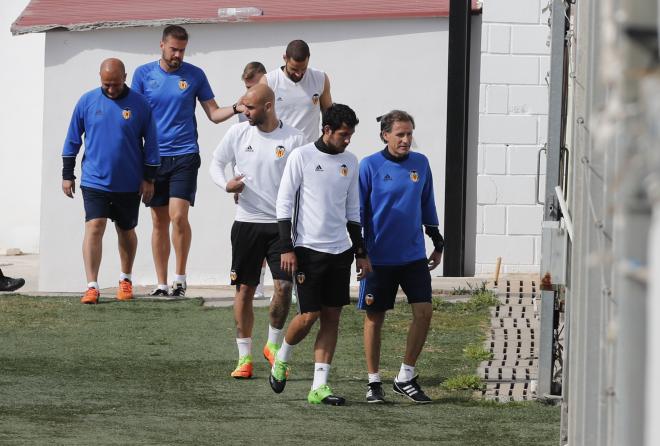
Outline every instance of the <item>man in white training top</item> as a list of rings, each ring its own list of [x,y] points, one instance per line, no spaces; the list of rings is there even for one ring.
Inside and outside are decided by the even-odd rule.
[[[284,57],[284,66],[269,72],[259,82],[268,85],[275,93],[277,114],[284,122],[302,131],[305,136],[305,144],[317,140],[320,134],[320,113],[330,107],[332,103],[329,78],[325,72],[309,67],[310,49],[306,42],[299,40],[293,40],[288,44]]]
[[[342,307],[349,304],[350,268],[355,254],[359,281],[371,270],[361,233],[359,206],[358,163],[354,154],[345,151],[359,121],[351,108],[341,104],[334,104],[323,112],[323,135],[317,141],[296,149],[287,161],[277,199],[277,216],[282,244],[281,266],[284,271],[293,274],[298,295],[298,313],[288,326],[284,340],[271,370],[270,383],[275,393],[281,393],[285,386],[293,347],[304,339],[316,321],[320,318],[320,325],[314,348],[315,358],[314,380],[307,401],[314,404],[344,405],[345,399],[335,395],[327,384],[330,367],[337,341],[339,321]]]
[[[252,332],[254,322],[253,299],[256,288],[259,283],[262,261],[266,257],[274,280],[274,294],[270,306],[270,321],[268,341],[262,353],[272,365],[281,341],[283,328],[289,309],[291,297],[291,275],[280,269],[280,244],[275,205],[277,195],[285,164],[292,150],[302,145],[303,136],[301,132],[279,120],[275,112],[273,91],[267,86],[259,84],[249,89],[241,101],[248,121],[232,125],[215,151],[210,168],[210,174],[216,184],[230,194],[240,193],[235,220],[231,231],[232,253],[231,283],[236,286],[234,313],[237,329],[236,340],[239,352],[238,365],[230,376],[240,379],[251,378],[253,373],[251,350]],[[225,166],[232,164],[235,175],[228,181],[225,176]]]

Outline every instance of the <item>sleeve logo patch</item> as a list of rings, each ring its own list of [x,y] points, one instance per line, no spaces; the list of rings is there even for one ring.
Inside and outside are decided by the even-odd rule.
[[[419,175],[417,171],[415,170],[411,170],[409,175],[411,180],[416,183],[417,182],[419,181]]]
[[[278,145],[275,150],[275,154],[278,159],[280,159],[284,157],[286,153],[286,150],[284,146]]]
[[[122,116],[124,120],[128,120],[131,118],[132,114],[131,110],[128,108],[126,108],[122,110]]]
[[[344,164],[343,163],[340,167],[340,175],[344,177],[346,177],[347,176],[349,171],[347,166]]]
[[[180,89],[180,90],[184,90],[188,88],[189,85],[185,79],[181,79],[178,84]]]

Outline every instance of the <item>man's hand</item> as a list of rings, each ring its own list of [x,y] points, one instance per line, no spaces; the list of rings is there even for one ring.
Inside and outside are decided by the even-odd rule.
[[[70,198],[74,198],[75,190],[75,180],[63,180],[62,183],[62,190],[64,194]]]
[[[154,184],[151,182],[144,180],[143,180],[140,186],[140,188],[139,192],[142,197],[142,199],[143,203],[148,204],[151,200],[153,198],[154,192]]]
[[[434,269],[439,265],[442,258],[442,252],[439,252],[434,250],[431,254],[428,259],[428,267],[430,271]]]
[[[241,193],[243,190],[245,186],[243,181],[241,181],[245,178],[245,174],[241,174],[228,181],[226,187],[226,191],[230,193]]]
[[[368,257],[362,258],[356,258],[356,267],[357,277],[358,281],[364,279],[367,275],[373,271],[372,266]]]
[[[289,251],[281,254],[281,269],[288,274],[292,276],[297,269],[297,257],[293,251]]]

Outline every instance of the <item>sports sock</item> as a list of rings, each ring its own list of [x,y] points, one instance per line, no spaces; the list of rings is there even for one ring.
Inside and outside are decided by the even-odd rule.
[[[271,325],[269,325],[268,336],[268,342],[272,343],[279,346],[282,340],[282,329],[277,329],[275,328]]]
[[[164,291],[168,291],[168,287],[167,284],[158,284],[157,287],[157,289],[164,290]]]
[[[322,363],[315,363],[314,377],[312,385],[312,390],[315,390],[325,383],[326,385],[330,369],[330,364]]]
[[[282,343],[276,357],[279,360],[285,362],[289,362],[291,358],[294,346],[291,345],[286,342],[286,339],[283,339]]]
[[[380,373],[378,372],[374,373],[368,373],[368,381],[370,384],[376,382],[382,382],[381,380]]]
[[[400,371],[396,379],[397,382],[407,382],[413,379],[415,375],[415,367],[402,363],[401,366]]]
[[[119,280],[121,281],[125,279],[132,281],[132,274],[130,273],[124,273],[122,272],[121,271]]]
[[[236,338],[236,341],[239,353],[239,358],[241,358],[247,355],[251,355],[251,349],[252,339],[253,338],[250,337],[246,338]]]
[[[98,290],[99,289],[99,285],[98,282],[94,281],[93,282],[89,282],[87,285],[88,288],[94,288]]]
[[[179,283],[186,284],[186,274],[181,275],[177,274],[175,274],[174,281]]]

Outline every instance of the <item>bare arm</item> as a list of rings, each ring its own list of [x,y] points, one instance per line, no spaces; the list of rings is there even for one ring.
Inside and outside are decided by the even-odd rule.
[[[329,108],[332,104],[332,100],[330,90],[330,82],[326,73],[325,76],[324,89],[320,99],[320,105],[322,112]]]
[[[225,121],[233,116],[234,116],[234,111],[232,106],[219,107],[214,98],[200,103],[205,112],[209,120],[217,124]]]

